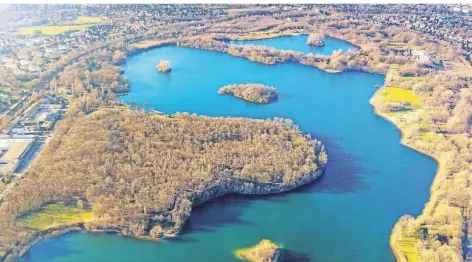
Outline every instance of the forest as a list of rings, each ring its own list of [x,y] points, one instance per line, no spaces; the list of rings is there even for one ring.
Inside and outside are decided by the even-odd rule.
[[[383,26],[363,17],[351,17],[340,13],[328,15],[299,14],[297,21],[286,22],[282,15],[254,16],[216,25],[207,31],[215,32],[212,39],[205,36],[179,40],[178,45],[223,52],[236,56],[244,57],[252,61],[268,64],[295,62],[317,67],[329,72],[362,71],[386,75],[385,86],[380,89],[371,101],[377,114],[394,122],[403,132],[402,143],[438,160],[439,166],[431,191],[431,197],[421,215],[417,218],[407,215],[401,218],[393,229],[390,243],[399,261],[463,261],[464,248],[471,249],[463,245],[472,235],[472,220],[469,215],[472,204],[472,192],[469,188],[472,183],[470,176],[472,172],[472,85],[471,63],[467,61],[467,53],[457,44],[452,44],[415,31],[397,27]],[[312,32],[322,32],[326,35],[348,41],[360,48],[344,52],[336,51],[328,56],[307,54],[261,46],[233,46],[220,39],[238,39],[245,32],[253,32],[272,24],[270,32],[249,35],[251,39],[255,39]],[[401,95],[385,95],[393,91]]]
[[[92,218],[85,226],[91,230],[103,230],[112,229],[126,235],[156,238],[178,232],[189,216],[193,205],[227,193],[265,194],[285,191],[313,180],[323,169],[328,159],[322,143],[304,134],[289,119],[255,120],[240,118],[214,118],[181,113],[168,117],[135,111],[115,109],[102,109],[87,115],[80,113],[68,117],[60,123],[53,138],[28,172],[25,178],[5,200],[0,207],[0,234],[2,250],[12,250],[17,244],[31,236],[33,230],[23,227],[16,222],[19,216],[33,212],[48,203],[80,203],[81,208],[86,207],[92,210]]]
[[[226,85],[219,89],[218,94],[231,94],[235,96],[251,102],[258,103],[266,104],[275,101],[278,97],[277,89],[273,87],[266,86],[261,84],[254,84],[248,83],[250,84],[230,85]]]
[[[385,86],[378,91],[372,102],[378,114],[394,122],[403,132],[402,143],[435,158],[439,164],[430,199],[419,217],[403,216],[392,230],[391,245],[400,261],[462,261],[464,243],[472,234],[472,221],[469,214],[472,203],[471,179],[472,167],[472,140],[471,136],[472,96],[470,68],[460,47],[404,28],[382,26],[368,19],[340,14],[323,15],[297,14],[297,21],[287,21],[287,17],[296,15],[292,13],[246,16],[203,26],[191,26],[182,31],[178,40],[162,36],[164,41],[190,47],[224,52],[266,64],[297,62],[332,72],[356,70],[384,74],[386,78]],[[178,155],[167,155],[163,159],[145,158],[144,152],[151,154],[149,150],[163,145],[144,142],[148,136],[160,136],[143,131],[132,133],[125,123],[142,124],[158,120],[143,120],[138,113],[130,112],[122,115],[134,117],[113,118],[115,122],[98,123],[97,116],[109,114],[113,116],[115,112],[101,111],[91,114],[89,119],[82,114],[92,112],[103,105],[103,101],[112,100],[114,91],[127,90],[126,80],[121,77],[119,66],[129,53],[137,50],[126,45],[100,50],[72,65],[68,66],[58,79],[51,82],[50,89],[72,95],[69,116],[61,123],[53,139],[18,188],[0,208],[0,237],[3,251],[12,248],[24,237],[24,230],[13,226],[17,216],[40,207],[44,203],[61,200],[71,202],[83,200],[99,218],[95,228],[110,228],[119,224],[125,234],[141,234],[158,237],[176,228],[174,222],[189,215],[192,206],[184,199],[171,201],[177,193],[173,191],[160,195],[140,185],[162,179],[157,173],[144,174],[155,161],[169,160],[160,167],[171,172],[172,159],[182,164],[175,167],[187,170],[196,167],[191,155],[186,155],[180,144],[191,145],[196,141],[185,136],[165,145],[177,149]],[[321,31],[327,36],[343,39],[361,48],[344,52],[336,51],[330,56],[314,55],[257,46],[232,46],[216,39],[236,39],[246,37],[253,39]],[[288,177],[277,175],[278,165],[273,163],[271,169],[260,173],[257,162],[239,170],[225,164],[234,164],[235,159],[222,159],[230,153],[250,158],[254,152],[240,151],[229,151],[212,160],[214,149],[200,163],[207,163],[211,160],[220,161],[210,172],[207,166],[200,166],[196,181],[186,181],[185,186],[209,186],[212,178],[229,168],[237,175],[268,182],[284,183]],[[181,115],[165,122],[164,126],[184,126],[195,116]],[[410,101],[383,94],[399,89],[406,90]],[[233,134],[220,126],[222,133],[208,141],[231,138]],[[81,129],[76,120],[89,127],[104,131],[95,137],[86,129]],[[100,157],[95,158],[82,158],[83,147]],[[319,168],[326,160],[326,155],[320,152],[315,162]],[[421,61],[417,52],[426,52],[431,59]],[[80,168],[70,161],[66,161],[68,156],[81,163]],[[61,176],[55,172],[49,173],[48,165],[61,171]],[[128,202],[122,202],[113,196],[122,194]],[[68,142],[70,137],[80,142],[80,148],[74,148],[78,143]],[[168,210],[151,216],[149,210]],[[141,211],[141,218],[126,216]],[[127,176],[126,172],[136,173],[136,180]],[[102,169],[88,163],[104,163]],[[285,141],[294,146],[300,139]],[[266,135],[255,135],[251,138],[265,139]],[[159,200],[148,206],[146,199]],[[180,184],[180,180],[168,180],[172,184]],[[172,217],[174,208],[180,215]],[[115,214],[120,214],[121,220],[117,221]],[[131,144],[123,141],[132,137]],[[98,139],[98,144],[87,140]],[[198,193],[188,198],[195,200]],[[123,153],[125,158],[114,156]],[[116,146],[110,146],[110,138]],[[78,136],[84,133],[85,140]]]

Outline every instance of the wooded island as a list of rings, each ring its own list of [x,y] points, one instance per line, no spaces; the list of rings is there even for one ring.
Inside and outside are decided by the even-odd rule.
[[[231,94],[237,97],[251,102],[258,103],[266,104],[275,101],[278,97],[278,93],[276,88],[267,86],[260,84],[242,84],[238,85],[227,85],[221,88],[218,92],[220,94]]]

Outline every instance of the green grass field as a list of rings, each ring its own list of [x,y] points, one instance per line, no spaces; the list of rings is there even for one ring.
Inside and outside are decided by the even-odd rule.
[[[102,22],[102,18],[101,17],[85,16],[79,16],[75,21],[76,24],[96,24]]]
[[[419,50],[420,48],[418,46],[410,45],[406,43],[404,43],[391,41],[388,43],[388,47],[392,49],[399,50],[404,50],[408,49],[415,50]]]
[[[153,119],[160,119],[170,121],[182,121],[182,119],[175,118],[166,116],[164,115],[154,114],[150,116]]]
[[[0,92],[5,93],[6,93],[10,92],[11,88],[12,87],[1,87],[0,90]]]
[[[409,81],[421,81],[427,79],[424,77],[418,77],[410,76],[406,76],[401,78],[404,80]]]
[[[19,31],[21,34],[28,35],[34,34],[36,31],[40,31],[42,35],[57,35],[63,33],[67,31],[74,31],[83,30],[91,26],[96,25],[103,21],[101,17],[84,16],[80,16],[76,18],[74,25],[50,25],[40,26],[22,27]]]
[[[39,31],[44,35],[57,35],[67,31],[72,31],[83,30],[89,26],[91,25],[55,25],[53,26],[38,26],[26,27],[20,28],[20,33],[26,35],[30,35],[35,33],[35,31]]]
[[[390,102],[405,102],[409,104],[413,109],[416,109],[422,106],[422,103],[418,96],[417,96],[410,90],[408,90],[396,87],[386,87],[388,88],[384,88],[381,92],[381,95],[384,100]]]
[[[148,48],[156,45],[160,43],[160,41],[156,40],[143,40],[145,41],[140,41],[142,42],[132,44],[132,46],[134,46],[140,48]]]
[[[82,212],[73,206],[67,206],[61,203],[52,204],[45,206],[38,210],[21,217],[17,221],[18,225],[26,227],[31,229],[38,230],[44,230],[51,227],[73,223],[82,222],[90,220],[92,215],[91,213],[91,209],[84,209]]]
[[[421,257],[417,254],[415,247],[415,238],[405,238],[407,237],[397,240],[397,246],[400,251],[404,254],[405,254],[409,262],[414,262],[421,261]]]

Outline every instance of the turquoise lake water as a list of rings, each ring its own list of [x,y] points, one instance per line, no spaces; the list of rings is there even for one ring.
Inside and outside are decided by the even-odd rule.
[[[329,161],[325,174],[315,182],[289,193],[260,197],[232,195],[213,200],[194,209],[185,230],[176,238],[154,242],[107,234],[76,232],[42,242],[32,248],[20,261],[208,261],[212,262],[237,261],[233,253],[236,249],[252,245],[264,238],[271,239],[286,248],[289,258],[285,261],[316,262],[394,262],[389,245],[390,230],[402,214],[419,215],[429,196],[429,189],[436,170],[435,160],[399,144],[400,132],[389,122],[375,115],[369,101],[375,91],[374,85],[384,83],[384,76],[357,72],[330,74],[312,67],[296,64],[264,65],[227,54],[173,46],[166,46],[130,57],[124,67],[125,73],[131,84],[131,92],[123,100],[149,103],[147,107],[170,113],[186,111],[213,116],[241,116],[254,118],[285,117],[293,119],[304,132],[310,132],[327,146]],[[276,86],[279,91],[279,100],[272,104],[262,105],[251,104],[230,96],[221,96],[216,93],[222,85],[255,82]],[[169,74],[158,73],[155,68],[161,59],[171,60],[173,71]],[[275,38],[268,42],[279,48],[289,49],[284,38]],[[332,48],[344,47],[345,42],[334,42]]]
[[[358,49],[358,47],[346,41],[345,41],[330,37],[324,37],[325,45],[321,47],[308,45],[306,44],[308,35],[300,35],[296,36],[286,36],[268,39],[254,40],[245,40],[229,41],[230,44],[237,45],[247,45],[266,46],[273,47],[280,50],[292,50],[304,53],[309,53],[325,55],[331,55],[335,51],[340,49],[344,52],[350,49]]]

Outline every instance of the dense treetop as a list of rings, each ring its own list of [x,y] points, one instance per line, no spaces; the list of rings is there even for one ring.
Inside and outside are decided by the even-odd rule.
[[[250,181],[275,183],[290,186],[319,171],[326,161],[326,155],[320,143],[301,133],[291,120],[280,119],[270,120],[253,120],[241,118],[213,118],[183,113],[170,117],[117,109],[103,109],[88,115],[83,115],[74,120],[70,117],[62,122],[47,147],[28,172],[26,177],[0,207],[0,237],[5,248],[10,247],[18,238],[17,232],[21,230],[14,222],[18,215],[34,210],[46,203],[62,201],[69,202],[80,200],[91,206],[94,220],[90,226],[94,228],[116,228],[125,234],[159,236],[167,232],[173,232],[181,226],[190,213],[192,196],[221,181],[244,178]]]
[[[251,102],[260,103],[269,103],[276,100],[278,97],[278,93],[276,88],[267,86],[260,84],[242,84],[238,85],[227,85],[222,87],[218,92],[220,94],[231,94],[235,96]]]

